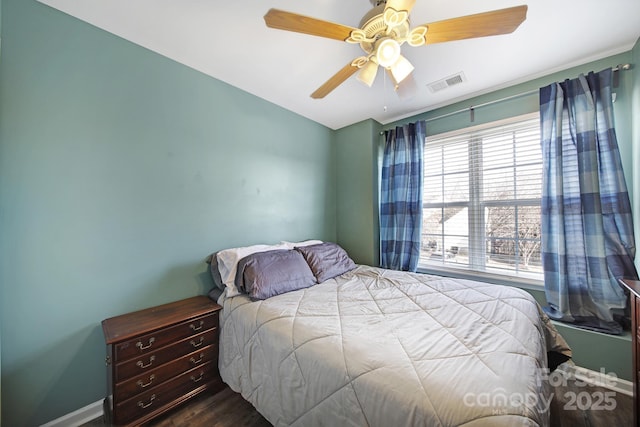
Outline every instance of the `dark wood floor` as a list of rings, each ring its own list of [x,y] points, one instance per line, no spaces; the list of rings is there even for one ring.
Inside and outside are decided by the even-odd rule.
[[[554,387],[554,397],[551,408],[551,427],[629,427],[633,425],[633,397],[622,393],[614,392],[607,388],[585,385],[581,382],[578,388],[574,380],[567,380],[567,386]],[[579,408],[590,408],[585,410]]]
[[[567,386],[554,388],[554,399],[551,406],[551,427],[623,427],[632,425],[632,397],[599,387],[585,386],[578,387],[569,379]],[[203,394],[190,402],[155,420],[148,425],[151,427],[268,427],[272,425],[237,393],[226,388],[215,395]],[[102,419],[96,419],[80,427],[102,427],[106,426]],[[581,408],[591,407],[582,411]]]

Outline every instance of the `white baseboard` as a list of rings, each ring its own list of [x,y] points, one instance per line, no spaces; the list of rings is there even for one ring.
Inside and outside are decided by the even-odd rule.
[[[572,364],[564,363],[557,368],[559,370],[567,374],[569,378],[575,379],[591,385],[603,387],[613,391],[621,393],[629,396],[633,396],[633,383],[629,381],[604,372],[598,372]]]
[[[77,427],[82,425],[103,415],[103,400],[100,400],[54,420],[40,426],[41,427]]]

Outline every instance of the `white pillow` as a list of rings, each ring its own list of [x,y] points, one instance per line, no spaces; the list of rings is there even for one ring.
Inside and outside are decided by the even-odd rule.
[[[235,285],[235,280],[238,262],[243,258],[254,253],[263,252],[273,250],[284,250],[291,249],[286,245],[281,243],[276,245],[256,245],[244,247],[226,249],[217,252],[218,267],[222,281],[226,287],[226,297],[231,297],[241,294]]]
[[[317,244],[321,244],[324,242],[320,240],[305,240],[307,241],[295,242],[291,242],[283,241],[280,243],[286,245],[288,249],[293,249],[296,247],[301,247],[313,245]]]

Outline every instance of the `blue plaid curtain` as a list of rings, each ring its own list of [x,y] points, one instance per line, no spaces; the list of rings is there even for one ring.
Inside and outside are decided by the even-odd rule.
[[[423,153],[426,134],[426,125],[424,120],[400,127],[385,132],[385,145],[383,157],[381,186],[380,215],[381,263],[383,268],[407,271],[416,271],[419,261],[422,219],[423,167]]]
[[[551,318],[571,323],[584,328],[614,334],[622,333],[620,319],[624,314],[627,302],[625,294],[617,282],[618,277],[638,278],[633,262],[635,251],[633,220],[614,125],[612,97],[612,69],[600,72],[540,88],[541,137],[543,160],[542,214],[542,256],[546,296],[549,305],[545,309]]]

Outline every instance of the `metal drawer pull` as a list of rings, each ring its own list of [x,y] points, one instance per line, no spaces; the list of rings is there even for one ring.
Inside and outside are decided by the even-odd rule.
[[[193,357],[190,358],[190,362],[194,365],[195,365],[203,361],[204,355],[205,354],[201,353],[199,359],[196,359]]]
[[[155,356],[152,355],[149,359],[149,363],[145,365],[141,360],[137,361],[136,365],[141,368],[144,369],[151,366],[153,363],[155,359]]]
[[[146,346],[140,341],[137,342],[135,346],[139,348],[139,350],[144,350],[150,348],[155,341],[155,338],[153,337],[152,336],[149,340],[147,345]]]
[[[195,349],[195,347],[199,347],[203,344],[204,340],[204,337],[200,337],[199,343],[193,340],[190,341],[190,343]]]
[[[142,380],[137,381],[137,385],[142,388],[145,388],[151,385],[153,382],[155,378],[155,375],[151,374],[153,375],[150,375],[148,383],[143,383]]]
[[[202,319],[199,323],[199,326],[194,325],[193,322],[191,325],[190,323],[190,327],[193,331],[197,331],[202,329],[204,325],[204,321]]]
[[[144,409],[147,408],[152,405],[156,397],[154,393],[153,395],[151,395],[149,402],[146,404],[145,405],[142,401],[138,401],[137,404],[139,407]]]
[[[195,383],[196,383],[202,380],[203,378],[204,372],[201,371],[199,377],[191,376],[190,377],[191,380]]]

